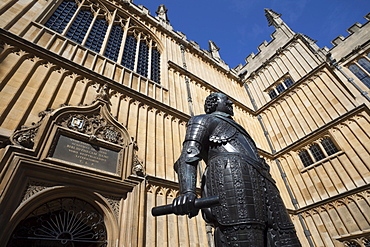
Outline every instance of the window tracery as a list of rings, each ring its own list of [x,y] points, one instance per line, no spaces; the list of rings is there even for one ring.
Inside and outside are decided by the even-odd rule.
[[[22,246],[78,246],[107,247],[107,233],[104,221],[104,216],[97,211],[92,205],[85,201],[72,197],[64,197],[47,202],[43,204],[30,213],[25,219],[20,222],[14,231],[7,247]]]
[[[95,52],[100,53],[112,60],[120,63],[125,67],[137,73],[142,76],[147,77],[157,83],[160,83],[160,53],[157,44],[149,33],[131,18],[125,18],[119,13],[113,10],[109,10],[101,4],[93,1],[84,1],[81,3],[70,0],[63,0],[48,20],[43,24],[47,27],[61,34]]]

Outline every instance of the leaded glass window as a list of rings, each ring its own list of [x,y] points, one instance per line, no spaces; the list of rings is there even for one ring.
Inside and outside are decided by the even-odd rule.
[[[88,10],[81,10],[76,17],[76,18],[69,29],[66,35],[66,36],[72,40],[76,41],[76,42],[81,44],[91,23],[93,19],[93,17],[92,13]]]
[[[349,70],[359,79],[369,88],[370,88],[370,77],[355,64],[353,64],[349,66]]]
[[[57,8],[50,18],[46,21],[45,26],[59,33],[65,33],[66,37],[84,46],[89,49],[98,53],[102,52],[104,56],[145,77],[149,78],[155,82],[160,84],[160,53],[157,48],[156,43],[147,35],[137,30],[128,35],[124,41],[123,39],[125,30],[120,20],[124,20],[120,16],[112,27],[110,33],[106,33],[111,23],[100,15],[95,18],[90,8],[86,6],[78,7],[77,1],[71,0],[64,0]],[[122,54],[122,60],[118,61],[120,54]],[[141,37],[139,42],[137,36]],[[125,47],[121,47],[123,42]],[[105,39],[108,42],[104,43]]]
[[[277,94],[275,90],[273,89],[268,92],[268,93],[271,99],[273,99],[277,97]]]
[[[293,85],[293,81],[289,78],[286,78],[284,81],[284,83],[286,87],[287,88]]]
[[[344,245],[347,247],[361,247],[359,244],[354,241],[349,241],[351,242],[348,242]]]
[[[276,90],[280,93],[284,92],[285,90],[284,86],[282,84],[278,84],[276,87]]]
[[[323,147],[328,155],[331,155],[337,152],[338,152],[338,150],[334,143],[333,142],[330,138],[327,138],[323,139],[321,143]]]
[[[369,73],[370,73],[370,63],[366,58],[362,58],[358,60],[358,64]]]
[[[325,158],[325,156],[321,149],[320,148],[318,144],[313,144],[310,148],[310,150],[316,161],[318,161]]]
[[[135,37],[132,35],[131,35],[126,38],[126,41],[121,64],[126,67],[132,70],[134,70],[135,60],[136,50],[136,46],[137,42]]]
[[[154,81],[158,83],[160,82],[160,55],[159,51],[155,48],[152,49],[151,66],[151,79]]]
[[[139,56],[138,60],[137,73],[143,76],[147,77],[148,73],[148,66],[149,52],[149,48],[145,41],[141,41],[139,47]]]
[[[369,239],[365,239],[364,242],[364,246],[366,247],[370,247],[370,240]]]
[[[123,32],[124,34],[122,27],[118,25],[114,25],[112,28],[107,44],[106,50],[104,55],[109,58],[115,61],[117,61],[121,45],[123,36]]]
[[[51,17],[49,19],[45,24],[45,26],[59,33],[62,33],[69,22],[73,16],[77,9],[77,4],[73,1],[63,1],[58,7]]]
[[[96,19],[85,44],[86,47],[94,51],[99,53],[108,27],[108,24],[106,20],[104,19]]]
[[[299,156],[304,166],[306,167],[312,164],[313,164],[313,162],[308,152],[309,151],[303,150],[300,153],[299,151]]]

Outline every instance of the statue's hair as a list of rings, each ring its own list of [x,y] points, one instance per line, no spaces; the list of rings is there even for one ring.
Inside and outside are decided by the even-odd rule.
[[[206,99],[205,101],[204,110],[207,114],[209,114],[215,111],[217,106],[217,101],[221,93],[211,93]]]

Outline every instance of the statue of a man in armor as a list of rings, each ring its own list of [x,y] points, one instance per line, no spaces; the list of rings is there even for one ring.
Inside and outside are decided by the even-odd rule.
[[[215,227],[215,243],[216,247],[233,246],[251,246],[255,247],[270,246],[282,246],[286,247],[301,246],[298,239],[293,225],[287,212],[274,181],[269,172],[269,167],[265,161],[259,157],[255,144],[246,130],[232,119],[233,113],[233,102],[229,100],[227,96],[221,93],[212,93],[206,98],[205,105],[206,114],[193,117],[189,121],[181,155],[175,165],[175,169],[178,174],[180,187],[180,196],[175,199],[172,204],[176,214],[192,217],[198,214],[198,210],[194,206],[196,195],[197,166],[199,161],[203,159],[207,165],[202,181],[202,197],[219,196],[220,205],[202,210],[204,220]]]

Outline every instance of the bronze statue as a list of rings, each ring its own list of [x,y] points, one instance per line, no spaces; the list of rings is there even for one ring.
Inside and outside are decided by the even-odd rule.
[[[189,121],[181,155],[175,165],[175,169],[178,174],[180,187],[180,196],[174,199],[172,206],[173,212],[178,215],[187,215],[191,217],[197,215],[199,210],[194,205],[196,194],[197,165],[199,161],[203,159],[207,165],[202,181],[202,197],[218,196],[220,205],[202,210],[204,220],[215,227],[215,243],[217,247],[230,246],[251,246],[255,247],[264,246],[301,246],[298,239],[293,225],[284,205],[274,181],[269,172],[269,167],[265,161],[259,157],[255,143],[245,129],[233,120],[233,102],[229,100],[227,96],[221,93],[211,93],[205,101],[205,110],[206,114],[193,117]]]

